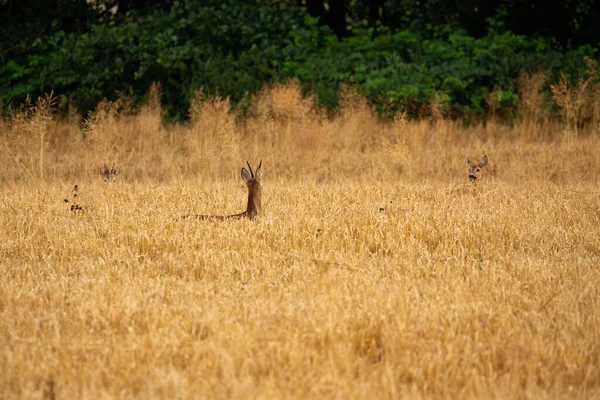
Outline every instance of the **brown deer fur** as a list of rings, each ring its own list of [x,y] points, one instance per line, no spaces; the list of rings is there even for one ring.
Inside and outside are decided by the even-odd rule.
[[[246,210],[238,214],[226,215],[219,216],[215,215],[185,215],[181,217],[183,219],[188,218],[192,218],[206,220],[219,220],[234,219],[247,218],[251,220],[262,213],[261,195],[262,191],[261,176],[261,170],[262,162],[261,160],[255,174],[247,161],[250,173],[244,168],[241,169],[241,178],[245,181],[248,188],[248,198]]]

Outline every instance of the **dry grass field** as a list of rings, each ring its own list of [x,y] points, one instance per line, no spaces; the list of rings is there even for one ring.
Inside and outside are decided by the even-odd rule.
[[[223,99],[197,97],[190,111],[190,124],[162,127],[157,87],[149,93],[146,106],[134,113],[126,102],[103,104],[80,125],[75,117],[56,122],[51,98],[41,99],[15,118],[0,120],[0,272],[0,399],[141,398],[536,398],[600,398],[600,136],[595,128],[586,129],[530,114],[512,127],[489,120],[486,126],[463,127],[442,117],[412,122],[400,116],[392,123],[379,123],[362,98],[346,92],[341,112],[334,117],[321,115],[294,85],[267,88],[254,100],[250,118],[241,122]],[[256,165],[262,158],[263,214],[258,219],[218,221],[176,220],[182,214],[229,214],[244,211],[247,191],[239,173],[247,160]],[[490,160],[476,189],[469,184],[465,155],[477,160],[486,153]],[[104,183],[97,168],[114,163],[122,168],[113,183]],[[83,211],[69,210],[76,203]]]

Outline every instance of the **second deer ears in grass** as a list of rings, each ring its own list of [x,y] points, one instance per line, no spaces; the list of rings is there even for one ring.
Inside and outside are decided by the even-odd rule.
[[[488,159],[487,155],[484,155],[480,161],[478,165],[479,167],[483,167],[487,165],[488,161]],[[475,165],[467,156],[466,160],[467,164],[471,167],[474,167]]]
[[[246,182],[247,185],[250,185],[255,179],[260,181],[261,177],[261,171],[262,161],[260,161],[258,168],[256,171],[256,175],[253,171],[252,168],[249,163],[250,162],[247,162],[250,172],[244,168],[241,169],[241,175],[242,179]]]

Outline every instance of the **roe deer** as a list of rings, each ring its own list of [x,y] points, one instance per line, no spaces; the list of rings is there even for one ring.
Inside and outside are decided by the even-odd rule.
[[[476,185],[478,180],[481,176],[483,167],[487,166],[488,160],[487,155],[484,155],[478,164],[473,163],[469,158],[465,158],[469,169],[469,179],[472,183]]]
[[[105,163],[103,167],[99,167],[99,172],[102,177],[103,177],[105,182],[110,183],[114,181],[116,176],[120,173],[121,168],[118,165],[116,168],[114,162],[110,170]]]
[[[255,174],[252,169],[249,163],[247,162],[250,172],[249,172],[244,168],[241,169],[241,176],[248,188],[248,199],[246,211],[238,214],[218,216],[214,215],[185,215],[181,217],[182,219],[187,218],[193,218],[205,220],[221,220],[247,218],[252,220],[262,212],[261,197],[262,186],[261,183],[261,168],[262,162],[261,160]]]

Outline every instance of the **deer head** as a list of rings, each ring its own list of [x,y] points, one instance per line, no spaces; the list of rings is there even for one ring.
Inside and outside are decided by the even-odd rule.
[[[99,172],[106,182],[109,183],[113,182],[115,178],[120,172],[120,168],[118,165],[116,168],[114,162],[112,166],[113,167],[110,168],[109,169],[105,163],[103,167],[99,167]]]
[[[474,183],[478,182],[477,181],[481,176],[483,167],[487,166],[488,160],[488,159],[487,155],[484,155],[478,164],[473,163],[469,158],[466,158],[466,162],[468,166],[469,170],[469,180]]]

